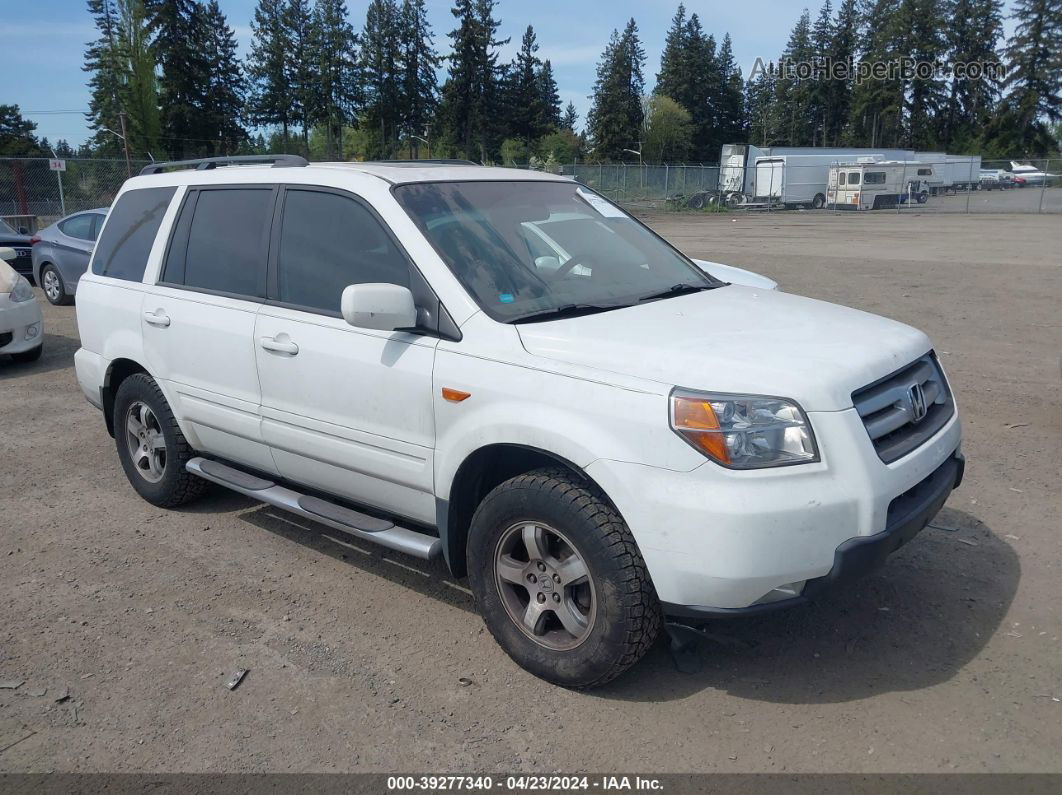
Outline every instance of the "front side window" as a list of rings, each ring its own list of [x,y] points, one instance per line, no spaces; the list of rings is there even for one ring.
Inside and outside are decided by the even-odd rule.
[[[204,189],[189,199],[182,213],[182,227],[188,212],[192,213],[187,229],[187,241],[183,248],[177,240],[168,257],[163,278],[164,282],[211,292],[243,297],[264,297],[267,243],[274,198],[273,187]]]
[[[494,319],[512,322],[569,311],[602,311],[722,285],[618,207],[574,182],[469,182],[410,183],[392,189],[396,198],[482,309]]]
[[[885,172],[867,172],[864,176],[864,184],[885,184],[886,178]]]
[[[86,213],[69,218],[59,224],[60,230],[67,236],[83,240],[90,240],[94,239],[93,231],[94,227],[94,214]]]
[[[410,287],[410,267],[405,257],[372,212],[354,198],[334,193],[289,188],[285,195],[277,267],[277,299],[283,303],[339,315],[342,291],[351,284],[388,283]]]
[[[848,176],[848,183],[851,185],[860,185],[860,172],[851,172]]]
[[[93,273],[114,278],[133,281],[142,281],[148,257],[165,213],[175,192],[175,186],[129,190],[120,196],[110,213],[109,220],[96,246],[92,264]]]

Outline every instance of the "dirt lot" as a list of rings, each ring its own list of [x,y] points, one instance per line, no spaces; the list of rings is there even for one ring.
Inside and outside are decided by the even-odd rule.
[[[865,308],[920,326],[933,336],[964,413],[967,479],[934,523],[875,575],[806,609],[717,625],[699,652],[703,672],[679,674],[663,641],[634,670],[604,689],[584,695],[545,685],[514,666],[484,630],[464,584],[446,579],[441,568],[370,548],[339,546],[314,527],[220,490],[187,510],[166,513],[138,499],[126,483],[101,417],[76,389],[71,359],[78,343],[73,307],[46,308],[47,355],[33,366],[0,362],[0,607],[0,680],[25,680],[18,689],[0,689],[0,770],[7,771],[715,771],[1062,771],[1062,619],[1060,615],[1062,266],[1062,224],[1057,216],[817,216],[798,214],[735,217],[680,214],[649,219],[689,254],[754,269],[777,279],[786,290]],[[224,684],[239,667],[251,671],[232,693]]]

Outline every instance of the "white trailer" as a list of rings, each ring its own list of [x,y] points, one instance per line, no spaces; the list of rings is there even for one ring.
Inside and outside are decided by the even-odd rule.
[[[931,193],[935,195],[942,192],[973,189],[977,187],[980,178],[981,156],[953,155],[942,152],[916,152],[914,159],[932,167],[935,176],[931,182]]]
[[[822,207],[825,203],[827,174],[830,166],[839,163],[853,162],[858,159],[879,160],[909,160],[914,158],[914,150],[857,148],[797,147],[758,147],[747,144],[727,144],[722,147],[720,161],[719,186],[720,198],[731,206],[749,206]]]

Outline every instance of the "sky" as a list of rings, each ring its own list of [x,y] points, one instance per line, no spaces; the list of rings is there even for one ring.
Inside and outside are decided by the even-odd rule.
[[[84,0],[0,0],[0,29],[5,34],[2,58],[4,77],[0,91],[0,104],[18,104],[23,115],[37,124],[36,134],[53,142],[63,138],[76,147],[90,135],[83,114],[88,106],[87,74],[82,71],[84,47],[96,34]],[[613,28],[622,28],[631,16],[636,19],[647,56],[645,75],[648,89],[654,84],[665,35],[679,0],[500,0],[495,14],[501,21],[500,38],[511,37],[510,43],[501,49],[501,60],[513,58],[527,24],[534,26],[540,46],[539,57],[551,60],[563,105],[572,100],[580,115],[580,126],[589,108],[597,63]],[[777,58],[805,4],[788,0],[745,0],[731,3],[720,0],[686,0],[687,13],[697,12],[705,29],[720,41],[727,31],[731,34],[735,56],[745,76],[759,57],[765,62]],[[256,0],[218,0],[237,36],[244,56],[251,39],[250,25]],[[455,27],[450,0],[428,0],[427,5],[438,51],[449,51],[447,33]],[[346,0],[352,25],[358,30],[363,26],[367,0]],[[813,20],[822,3],[808,2]],[[1014,28],[1008,19],[1003,26],[1008,37]],[[1009,14],[1015,0],[1005,0],[1005,13]]]

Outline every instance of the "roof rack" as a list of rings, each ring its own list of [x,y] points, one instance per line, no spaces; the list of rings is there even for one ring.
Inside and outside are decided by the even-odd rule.
[[[140,171],[140,175],[148,175],[161,173],[165,169],[185,169],[208,170],[223,166],[238,165],[271,164],[273,168],[288,167],[304,167],[309,165],[308,161],[301,156],[288,154],[260,155],[226,156],[174,161],[158,162],[147,165]]]

